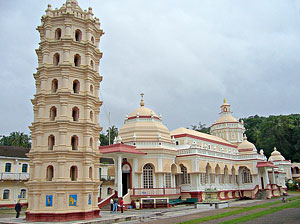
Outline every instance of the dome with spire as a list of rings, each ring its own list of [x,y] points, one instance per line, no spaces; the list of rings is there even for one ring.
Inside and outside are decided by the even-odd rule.
[[[216,120],[215,124],[223,123],[228,122],[238,122],[237,119],[232,116],[232,112],[230,110],[230,104],[227,103],[226,98],[224,98],[224,101],[222,105],[221,106],[221,113],[220,111],[221,116]]]
[[[268,161],[284,161],[285,159],[277,149],[278,148],[274,147],[274,151],[272,152],[270,157],[269,157]]]
[[[128,115],[128,119],[130,119],[138,117],[142,118],[145,117],[151,118],[152,117],[156,119],[160,119],[159,118],[155,112],[150,109],[145,107],[144,101],[143,97],[144,95],[142,92],[141,97],[140,107],[136,109]]]
[[[136,109],[128,115],[126,116],[123,127],[120,128],[119,135],[122,139],[122,143],[146,142],[159,142],[172,143],[170,132],[166,126],[162,124],[162,117],[157,115],[154,111],[150,109],[145,107],[144,99],[143,98],[144,94],[141,94],[141,98],[140,107]]]
[[[252,154],[253,152],[257,152],[257,150],[254,144],[250,142],[247,140],[247,136],[245,135],[244,134],[244,139],[242,143],[238,145],[238,149],[239,153],[246,154]]]

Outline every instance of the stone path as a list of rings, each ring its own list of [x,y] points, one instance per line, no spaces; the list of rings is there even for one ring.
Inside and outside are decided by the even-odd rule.
[[[181,205],[170,208],[153,209],[133,210],[128,210],[123,213],[112,214],[108,211],[101,211],[101,218],[91,220],[81,221],[59,222],[66,224],[72,223],[76,224],[83,223],[87,224],[90,223],[105,223],[105,224],[118,222],[124,224],[134,224],[138,223],[157,224],[172,224],[189,220],[210,216],[239,209],[245,207],[253,206],[279,200],[279,198],[275,199],[267,200],[246,200],[231,202],[230,204],[230,208],[222,209],[214,209],[214,207],[202,208],[195,209],[193,205]],[[287,209],[247,222],[248,224],[257,223],[300,223],[300,209]],[[10,217],[0,218],[0,223],[12,224],[21,223],[31,223],[24,221],[24,215],[17,219],[11,214]],[[221,219],[217,219],[204,223],[217,223],[235,218],[263,210],[265,209],[257,209],[255,210],[238,214],[233,216],[225,217]],[[54,222],[42,222],[45,224]],[[278,206],[283,204],[279,203]],[[40,223],[39,221],[34,223]]]

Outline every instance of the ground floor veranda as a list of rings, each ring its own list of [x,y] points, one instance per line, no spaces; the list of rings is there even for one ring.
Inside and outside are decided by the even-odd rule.
[[[109,156],[115,160],[115,174],[114,182],[110,182],[111,186],[117,193],[117,197],[124,197],[124,204],[130,204],[134,201],[150,198],[167,199],[167,200],[179,198],[183,199],[192,198],[197,198],[199,202],[205,200],[205,190],[210,189],[215,189],[218,193],[218,199],[225,200],[245,197],[254,199],[259,190],[265,190],[268,198],[282,194],[286,186],[279,185],[278,178],[274,171],[275,166],[271,166],[263,162],[258,167],[246,165],[230,166],[207,162],[205,168],[205,172],[194,172],[187,164],[178,162],[171,164],[170,172],[160,172],[151,161],[143,165],[141,170],[137,169],[137,161],[140,156],[145,156],[145,154],[140,152],[136,154],[137,150],[132,151],[128,150],[128,145],[126,152],[119,148],[118,150],[108,152],[105,156]]]

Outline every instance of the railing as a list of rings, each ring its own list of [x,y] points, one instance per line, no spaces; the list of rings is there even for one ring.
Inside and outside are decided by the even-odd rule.
[[[25,180],[23,181],[29,180],[29,173],[10,173],[6,172],[4,173],[0,173],[0,180]]]
[[[101,175],[100,180],[103,181],[108,181],[116,179],[115,178],[115,176],[105,175]]]
[[[131,196],[157,196],[174,195],[180,195],[181,191],[181,188],[179,187],[175,187],[177,188],[134,188],[130,191],[132,191]]]
[[[201,148],[191,148],[189,149],[181,149],[177,151],[179,151],[179,155],[189,155],[194,154],[210,156],[214,157],[230,159],[234,160],[238,160],[253,159],[265,160],[265,156],[264,155],[256,154],[242,155],[226,153],[213,151],[212,150],[208,150]]]

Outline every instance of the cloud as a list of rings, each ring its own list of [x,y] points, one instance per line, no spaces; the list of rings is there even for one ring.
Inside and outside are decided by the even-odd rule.
[[[111,123],[121,128],[125,115],[139,106],[140,92],[145,93],[145,102],[146,106],[163,115],[163,121],[170,130],[182,126],[186,127],[199,122],[210,124],[218,118],[219,107],[225,96],[231,105],[236,117],[245,117],[257,114],[261,115],[298,113],[300,106],[298,100],[300,94],[299,86],[299,42],[300,32],[299,1],[253,1],[249,2],[233,1],[194,1],[164,0],[143,1],[133,0],[123,1],[119,0],[109,1],[79,1],[80,8],[85,9],[91,6],[95,15],[100,18],[101,26],[105,33],[100,42],[100,50],[104,53],[100,65],[100,72],[103,77],[101,91],[107,112],[111,113]],[[38,46],[39,36],[35,28],[40,22],[40,18],[47,6],[48,1],[27,1],[25,5],[18,1],[1,1],[1,31],[0,54],[2,65],[0,88],[1,99],[0,134],[7,134],[12,131],[20,130],[29,133],[28,127],[33,119],[33,111],[30,101],[35,91],[33,75],[37,66],[37,57],[34,51]],[[100,123],[106,130],[108,123],[104,107],[101,107]],[[61,6],[65,1],[50,1],[53,8]]]

